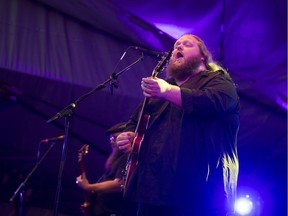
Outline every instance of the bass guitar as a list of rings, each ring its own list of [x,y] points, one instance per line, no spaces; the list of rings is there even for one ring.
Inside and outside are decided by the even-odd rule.
[[[138,163],[138,156],[142,142],[143,142],[145,133],[147,129],[149,122],[150,115],[146,111],[146,107],[148,102],[148,98],[145,97],[139,115],[137,125],[135,131],[135,137],[132,143],[132,149],[130,153],[129,154],[124,172],[123,179],[124,184],[122,189],[125,191],[129,182],[130,178],[136,167]],[[152,73],[152,78],[156,78],[160,71],[161,72],[165,68],[171,56],[172,52],[173,51],[168,51],[162,58],[158,63],[154,69]]]

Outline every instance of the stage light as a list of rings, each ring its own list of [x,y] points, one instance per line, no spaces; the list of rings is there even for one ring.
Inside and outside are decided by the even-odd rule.
[[[179,38],[180,37],[185,33],[189,32],[193,32],[194,29],[190,27],[188,28],[184,27],[180,27],[176,25],[163,23],[154,23],[155,26],[163,31],[167,33],[171,36],[175,38]]]
[[[242,215],[249,215],[253,209],[253,204],[252,200],[251,200],[249,195],[244,196],[246,197],[242,197],[236,200],[235,205],[235,209],[237,213],[237,214]]]

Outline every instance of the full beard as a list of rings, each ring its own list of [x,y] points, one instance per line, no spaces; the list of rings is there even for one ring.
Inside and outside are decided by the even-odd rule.
[[[171,61],[167,67],[166,74],[168,79],[169,78],[174,78],[175,80],[182,81],[189,77],[194,73],[196,73],[201,63],[201,57],[199,56],[193,57],[195,56],[188,58],[184,63],[179,65],[175,63],[178,60]]]

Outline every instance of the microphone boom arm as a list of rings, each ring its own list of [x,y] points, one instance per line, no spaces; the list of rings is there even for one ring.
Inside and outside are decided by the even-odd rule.
[[[100,84],[95,88],[85,94],[81,96],[74,102],[70,104],[66,107],[57,113],[57,114],[47,121],[47,123],[50,123],[55,120],[59,118],[64,116],[65,118],[65,129],[64,142],[63,142],[61,158],[58,175],[58,180],[56,193],[54,205],[54,216],[58,216],[58,210],[60,195],[60,193],[62,185],[62,177],[66,156],[67,143],[69,130],[71,117],[72,117],[73,110],[77,107],[78,103],[79,103],[92,94],[101,89],[105,87],[107,83],[112,82],[113,78],[115,82],[115,80],[119,75],[128,70],[137,63],[144,59],[143,55],[135,61],[119,72],[115,74],[113,73],[107,80]]]
[[[50,146],[43,155],[40,160],[37,160],[37,161],[33,168],[32,169],[21,184],[18,187],[9,200],[11,202],[13,202],[19,191],[25,187],[27,182],[42,162],[44,159],[48,154],[53,147],[54,147],[55,143],[53,141],[52,144]]]
[[[140,57],[135,61],[119,72],[114,74],[107,79],[107,80],[100,84],[95,88],[85,94],[81,96],[72,103],[70,104],[60,111],[54,116],[48,120],[47,119],[47,123],[50,123],[57,119],[62,117],[65,116],[70,116],[73,112],[73,111],[80,102],[89,96],[93,94],[99,90],[105,87],[110,82],[116,79],[119,75],[128,70],[133,66],[144,59],[144,57],[143,55]]]

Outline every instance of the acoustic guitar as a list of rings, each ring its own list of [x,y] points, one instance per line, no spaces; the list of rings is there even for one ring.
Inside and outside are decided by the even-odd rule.
[[[148,102],[148,98],[145,97],[139,114],[138,121],[135,131],[135,137],[132,143],[132,149],[128,157],[125,169],[123,173],[123,178],[124,184],[122,189],[125,191],[129,182],[130,178],[136,167],[138,163],[138,156],[140,149],[142,143],[144,139],[145,133],[147,129],[149,122],[150,115],[146,111],[146,107]],[[165,68],[171,56],[172,52],[173,51],[168,51],[162,58],[158,63],[154,69],[152,73],[152,78],[156,78],[160,71],[161,72]]]

